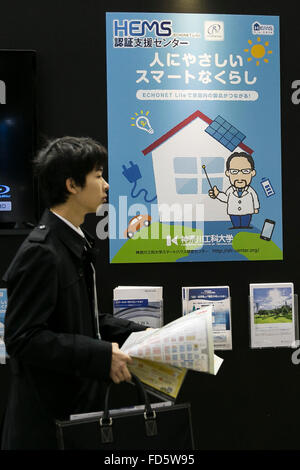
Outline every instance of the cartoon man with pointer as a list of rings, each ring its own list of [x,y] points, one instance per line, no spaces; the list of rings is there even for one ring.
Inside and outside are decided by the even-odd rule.
[[[252,215],[259,213],[259,200],[256,192],[250,185],[252,179],[256,174],[253,157],[245,152],[235,152],[229,156],[226,162],[226,168],[225,175],[229,178],[231,185],[227,190],[226,193],[220,192],[217,186],[212,187],[203,164],[203,168],[211,188],[208,194],[213,199],[217,199],[222,202],[227,203],[227,211],[233,225],[232,229],[245,228],[251,228],[250,225]]]

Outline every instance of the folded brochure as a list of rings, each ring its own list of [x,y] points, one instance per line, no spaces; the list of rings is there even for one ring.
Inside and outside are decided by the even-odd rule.
[[[130,370],[135,374],[147,385],[171,398],[176,398],[185,377],[187,369],[216,375],[223,361],[224,360],[214,355],[212,324],[212,306],[208,305],[192,312],[158,329],[132,333],[120,349],[133,358],[133,363],[129,365]]]

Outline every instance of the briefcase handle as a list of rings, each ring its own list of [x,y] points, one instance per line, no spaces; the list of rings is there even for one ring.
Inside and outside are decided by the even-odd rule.
[[[132,378],[132,382],[137,386],[137,389],[140,396],[145,404],[145,414],[144,412],[145,419],[151,419],[155,418],[155,412],[152,408],[146,391],[138,377],[131,373]],[[106,423],[110,421],[110,413],[108,404],[111,387],[114,383],[110,382],[107,388],[105,398],[104,410],[102,418],[102,423]]]

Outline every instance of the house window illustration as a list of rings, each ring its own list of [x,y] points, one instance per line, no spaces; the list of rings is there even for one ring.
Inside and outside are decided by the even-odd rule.
[[[174,166],[175,178],[176,190],[177,194],[198,194],[197,166],[197,157],[175,157],[173,161]]]
[[[205,176],[201,170],[203,164],[206,168],[211,175],[210,180],[213,186],[215,185],[221,188],[223,187],[224,167],[224,158],[220,157],[209,157],[205,158],[189,157],[175,157],[173,161],[175,177],[176,190],[177,194],[198,194],[207,195],[210,187]]]
[[[216,186],[219,188],[223,188],[224,171],[225,163],[224,158],[220,157],[207,157],[205,158],[201,158],[201,169],[204,164],[207,172],[210,176],[210,181],[212,186]],[[202,180],[202,191],[201,191],[203,195],[207,195],[209,190],[211,189],[205,175],[201,172]]]
[[[223,204],[217,204],[208,194],[211,185],[216,186],[222,191],[226,191],[229,185],[228,179],[225,174],[227,158],[235,151],[239,152],[243,151],[251,155],[254,151],[242,142],[247,138],[237,127],[218,114],[213,120],[207,116],[198,110],[176,125],[152,143],[142,151],[145,157],[149,155],[152,159],[157,199],[157,203],[160,221],[165,222],[179,221],[176,216],[164,209],[173,205],[189,206],[193,208],[189,213],[182,210],[184,221],[228,221],[227,206]],[[202,213],[195,210],[200,205],[204,208]]]

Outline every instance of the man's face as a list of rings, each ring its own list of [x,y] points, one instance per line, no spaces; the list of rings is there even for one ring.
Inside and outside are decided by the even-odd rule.
[[[76,197],[77,203],[81,206],[85,213],[95,213],[98,207],[107,201],[107,192],[109,188],[108,184],[103,177],[103,169],[97,170],[95,169],[86,175],[86,183],[84,187],[79,189]]]
[[[255,175],[256,171],[251,169],[251,166],[246,157],[234,157],[230,162],[230,166],[229,170],[226,170],[225,175],[229,178],[231,185],[238,189],[240,188],[244,188],[250,184],[252,179]]]

